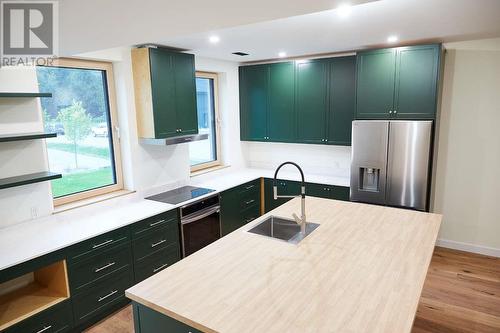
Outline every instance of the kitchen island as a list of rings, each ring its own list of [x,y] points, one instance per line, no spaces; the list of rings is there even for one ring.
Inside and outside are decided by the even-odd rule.
[[[247,232],[270,215],[288,218],[300,210],[300,199],[294,199],[157,274],[127,290],[125,295],[134,301],[134,319],[137,333],[163,332],[161,325],[177,328],[176,332],[318,332],[410,332],[441,222],[441,215],[379,206],[306,197],[307,220],[321,225],[297,245]]]

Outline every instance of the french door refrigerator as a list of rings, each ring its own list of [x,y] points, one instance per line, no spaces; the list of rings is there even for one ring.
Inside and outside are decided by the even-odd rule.
[[[409,208],[424,211],[428,211],[428,190],[429,186],[432,133],[432,121],[399,121],[361,120],[352,122],[352,147],[350,200],[354,201]]]

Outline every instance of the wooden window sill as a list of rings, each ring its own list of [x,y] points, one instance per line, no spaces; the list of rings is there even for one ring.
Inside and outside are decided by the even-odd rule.
[[[207,168],[191,172],[191,177],[195,177],[201,175],[211,172],[217,171],[223,169],[230,167],[230,165],[218,165],[216,166]]]
[[[136,191],[124,190],[115,191],[101,195],[85,199],[80,200],[65,204],[57,206],[54,209],[53,214],[55,214],[69,210],[89,205],[95,203],[104,201],[135,192]]]

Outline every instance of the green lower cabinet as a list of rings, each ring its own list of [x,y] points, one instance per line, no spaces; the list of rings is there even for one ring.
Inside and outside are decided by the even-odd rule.
[[[306,183],[306,196],[310,196],[323,198],[330,199],[349,201],[350,193],[350,188],[341,186],[329,185],[320,184],[314,183]]]
[[[225,191],[220,194],[220,202],[221,210],[220,214],[222,234],[224,236],[250,222],[260,216],[260,184],[261,180],[258,179]]]
[[[279,198],[276,200],[274,200],[273,195],[273,179],[267,178],[264,181],[264,197],[265,211],[266,213],[276,208],[292,199],[290,198]],[[277,187],[278,195],[300,195],[300,183],[295,181],[283,180],[277,179]]]
[[[181,259],[180,254],[180,247],[176,244],[172,244],[164,248],[160,249],[145,257],[139,260],[134,263],[134,282],[138,283],[168,267]]]
[[[28,318],[20,323],[1,332],[6,333],[30,333],[45,332],[58,333],[73,332],[72,328],[73,326],[73,315],[70,301],[66,300],[53,306],[48,309]]]
[[[107,277],[91,288],[80,294],[72,296],[73,309],[76,325],[82,325],[86,326],[104,317],[110,311],[116,309],[116,307],[127,302],[125,295],[125,290],[132,286],[133,282],[133,271],[131,267],[126,267],[121,270]]]
[[[161,332],[170,333],[203,333],[196,329],[178,321],[161,313],[133,301],[134,329],[136,333],[157,333]]]

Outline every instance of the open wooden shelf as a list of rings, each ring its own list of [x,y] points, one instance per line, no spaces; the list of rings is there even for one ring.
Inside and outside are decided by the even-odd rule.
[[[7,142],[18,141],[29,140],[42,139],[56,137],[58,133],[52,133],[39,132],[35,133],[28,133],[18,134],[0,135],[0,142]]]
[[[0,98],[4,97],[5,98],[16,98],[18,97],[23,98],[42,97],[52,97],[52,93],[33,93],[13,92],[0,92]]]
[[[41,172],[11,177],[0,179],[0,189],[4,189],[14,187],[30,184],[61,178],[63,175],[55,173],[44,171],[46,172]]]
[[[66,264],[63,260],[39,269],[33,272],[33,282],[0,296],[0,331],[7,328],[66,299],[70,297]],[[0,292],[2,287],[0,284]]]

